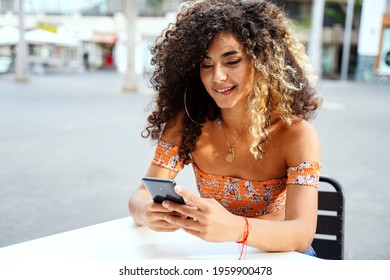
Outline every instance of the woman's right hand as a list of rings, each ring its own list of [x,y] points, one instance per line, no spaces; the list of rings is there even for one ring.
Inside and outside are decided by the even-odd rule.
[[[172,212],[161,205],[163,204],[153,202],[153,200],[145,201],[140,214],[143,224],[147,226],[153,230],[161,232],[171,232],[175,231],[179,229],[179,227],[168,223],[165,219],[167,215],[171,215],[176,217],[181,215],[176,212]]]
[[[129,202],[129,206],[130,214],[138,225],[144,225],[156,231],[164,232],[170,232],[178,230],[180,228],[177,226],[169,223],[164,219],[168,216],[180,216],[177,212],[173,212],[162,206],[161,204],[153,202],[153,200],[151,196],[142,183],[138,188],[130,197]],[[153,164],[150,164],[149,168],[145,176],[146,177],[169,178],[174,179],[177,173],[166,168],[160,167]]]

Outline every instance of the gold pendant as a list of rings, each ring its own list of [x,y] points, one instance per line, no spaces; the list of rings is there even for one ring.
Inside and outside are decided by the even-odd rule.
[[[229,163],[233,163],[235,159],[235,155],[233,149],[230,149],[229,152],[228,151],[225,155],[225,160]]]

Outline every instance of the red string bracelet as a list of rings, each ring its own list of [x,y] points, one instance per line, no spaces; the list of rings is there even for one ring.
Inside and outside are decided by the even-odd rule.
[[[238,259],[241,260],[246,257],[246,249],[247,241],[249,234],[249,222],[247,218],[248,217],[243,216],[244,220],[245,220],[245,224],[243,237],[244,238],[240,241],[236,243],[242,244],[240,252],[240,255]]]

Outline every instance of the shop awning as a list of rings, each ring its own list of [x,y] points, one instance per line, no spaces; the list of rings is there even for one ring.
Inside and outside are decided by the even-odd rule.
[[[111,44],[115,44],[116,43],[118,38],[117,35],[109,34],[104,34],[94,33],[92,36],[92,42],[99,43]]]
[[[74,38],[43,30],[36,29],[36,30],[27,31],[25,34],[25,38],[27,42],[31,43],[40,44],[52,44],[60,46],[76,47],[80,45],[81,45],[80,41]]]
[[[19,40],[19,29],[13,26],[8,26],[0,28],[0,45],[16,45]]]
[[[35,30],[27,31],[24,34],[26,42],[33,44],[52,44],[60,46],[76,47],[81,45],[80,41],[72,37],[38,29]],[[15,45],[18,43],[20,35],[19,34],[19,29],[15,27],[11,26],[0,28],[0,45]]]

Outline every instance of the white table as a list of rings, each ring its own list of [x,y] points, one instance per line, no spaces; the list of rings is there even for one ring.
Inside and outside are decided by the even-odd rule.
[[[188,259],[201,260],[213,259],[236,260],[240,252],[240,245],[233,242],[229,243],[214,243],[204,241],[181,230],[173,232],[155,232],[145,227],[136,226],[131,217],[127,217],[54,235],[6,247],[0,248],[0,261],[25,258],[30,259],[56,259],[105,260],[123,260],[168,259],[184,260]],[[273,260],[294,259],[315,260],[315,258],[297,252],[267,253],[248,246],[245,259],[266,259]]]

